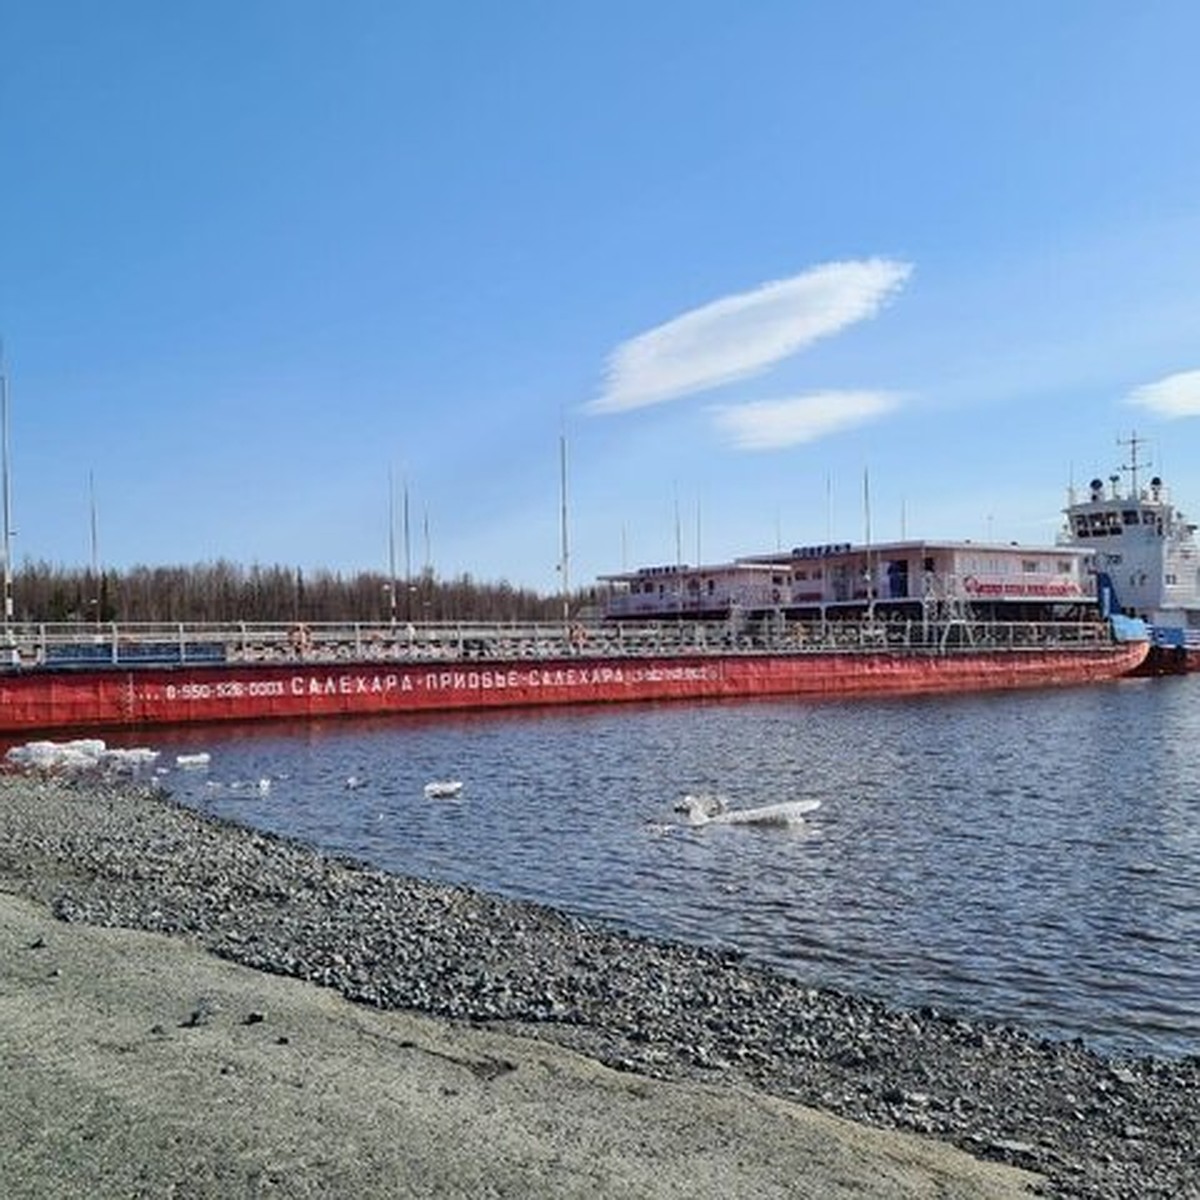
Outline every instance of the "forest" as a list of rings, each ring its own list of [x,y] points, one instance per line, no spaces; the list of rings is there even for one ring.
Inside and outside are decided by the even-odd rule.
[[[13,608],[15,621],[27,623],[276,622],[449,622],[467,620],[509,622],[558,620],[563,617],[563,598],[500,582],[479,582],[467,574],[452,580],[440,580],[429,570],[407,581],[371,571],[345,575],[325,570],[310,571],[279,565],[246,567],[224,561],[183,566],[138,566],[124,571],[71,568],[27,561],[13,572]],[[572,613],[589,599],[585,592],[572,596]]]

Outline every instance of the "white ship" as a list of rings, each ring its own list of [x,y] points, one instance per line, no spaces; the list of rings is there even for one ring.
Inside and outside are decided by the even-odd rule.
[[[1062,544],[1091,550],[1101,599],[1111,610],[1144,619],[1150,627],[1153,645],[1144,669],[1155,674],[1200,670],[1200,548],[1195,539],[1196,525],[1174,506],[1162,477],[1154,474],[1143,487],[1140,476],[1150,468],[1138,462],[1141,440],[1135,434],[1124,444],[1130,447],[1129,462],[1106,480],[1092,479],[1083,498],[1079,498],[1074,487],[1069,490]]]

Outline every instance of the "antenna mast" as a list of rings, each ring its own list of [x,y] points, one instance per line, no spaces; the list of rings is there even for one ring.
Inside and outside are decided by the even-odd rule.
[[[403,482],[403,530],[404,552],[404,581],[406,601],[405,606],[405,621],[411,624],[412,618],[412,600],[413,592],[412,575],[409,495],[406,477]]]
[[[1130,450],[1130,463],[1122,465],[1122,470],[1130,475],[1131,483],[1132,498],[1137,499],[1139,495],[1138,474],[1140,467],[1144,466],[1148,468],[1152,462],[1139,463],[1138,456],[1139,447],[1145,444],[1145,439],[1140,439],[1134,430],[1129,439],[1117,439],[1117,445],[1122,446],[1128,446]]]
[[[567,443],[565,433],[560,435],[560,492],[561,510],[560,514],[561,536],[561,556],[560,565],[562,588],[562,606],[564,623],[569,620],[570,591],[569,574],[568,508]]]
[[[6,633],[14,616],[12,557],[11,496],[9,414],[9,402],[7,378],[4,367],[3,346],[0,342],[0,461],[0,490],[2,494],[2,544],[0,550],[3,560],[3,624]]]
[[[91,555],[92,574],[96,592],[93,602],[95,606],[94,620],[97,626],[101,625],[102,618],[101,607],[102,585],[99,560],[98,519],[96,495],[93,470],[89,470],[88,482],[89,489]]]
[[[389,466],[388,477],[388,543],[389,583],[388,587],[390,623],[394,626],[396,621],[396,565],[394,481],[392,470]]]

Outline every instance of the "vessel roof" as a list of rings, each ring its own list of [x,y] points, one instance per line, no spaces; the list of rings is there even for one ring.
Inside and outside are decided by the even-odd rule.
[[[867,554],[874,555],[928,554],[932,552],[958,552],[967,551],[979,553],[1086,557],[1094,553],[1090,547],[1066,545],[1032,545],[1015,542],[977,542],[970,540],[943,540],[911,539],[907,540],[864,544],[837,543],[813,546],[799,546],[786,550],[744,556],[723,563],[694,566],[685,563],[635,568],[631,570],[601,574],[597,578],[603,582],[643,581],[649,578],[667,578],[707,573],[769,571],[805,560],[818,559],[834,559]]]

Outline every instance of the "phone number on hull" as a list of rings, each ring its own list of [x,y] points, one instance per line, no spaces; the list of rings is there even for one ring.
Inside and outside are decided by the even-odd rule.
[[[161,695],[167,702],[342,695],[381,695],[398,692],[468,692],[519,689],[563,688],[567,689],[677,682],[708,682],[720,679],[720,671],[714,664],[641,667],[537,668],[533,669],[449,671],[412,673],[296,675],[286,679],[252,680],[227,680],[164,685]]]

